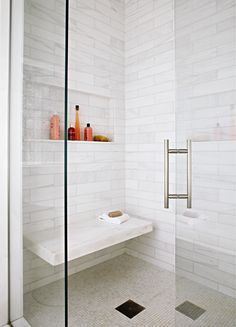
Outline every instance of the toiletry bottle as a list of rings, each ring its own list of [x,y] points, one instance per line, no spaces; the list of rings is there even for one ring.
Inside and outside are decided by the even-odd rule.
[[[60,138],[60,119],[58,113],[55,112],[51,118],[50,121],[50,139],[53,140],[59,140]]]
[[[79,113],[79,109],[80,109],[79,105],[76,105],[75,108],[76,112],[75,123],[75,140],[80,140],[80,128]]]
[[[93,132],[91,126],[90,128],[90,123],[87,123],[87,125],[84,130],[84,141],[93,141]]]
[[[223,135],[222,130],[220,124],[221,123],[217,123],[215,128],[214,131],[214,140],[217,140],[218,141],[223,139]]]
[[[69,128],[68,129],[68,140],[75,140],[75,129],[72,124],[71,124]]]

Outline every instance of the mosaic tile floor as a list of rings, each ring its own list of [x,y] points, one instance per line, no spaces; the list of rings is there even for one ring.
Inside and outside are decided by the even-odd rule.
[[[137,327],[215,327],[236,327],[236,301],[231,298],[188,280],[181,278],[177,278],[177,298],[175,292],[175,274],[162,270],[151,264],[127,255],[123,255],[71,276],[69,280],[69,327],[124,327],[128,326]],[[64,327],[63,302],[63,281],[59,281],[25,294],[24,309],[25,317],[32,327]],[[206,310],[204,314],[194,321],[180,313],[175,311],[175,307],[186,301],[189,301]],[[131,319],[120,313],[115,308],[130,299],[146,308]]]

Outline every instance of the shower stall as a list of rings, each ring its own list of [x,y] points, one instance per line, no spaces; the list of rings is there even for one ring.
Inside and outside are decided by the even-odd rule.
[[[11,54],[10,59],[9,170],[10,205],[9,242],[10,259],[9,268],[9,319],[13,326],[50,327],[100,326],[175,327],[199,326],[212,327],[236,327],[236,28],[236,0],[13,0],[9,1]],[[117,225],[98,220],[100,214],[118,211],[129,214],[129,220]],[[75,125],[75,105],[79,105],[80,140],[68,140],[68,128]],[[95,135],[105,135],[110,142],[84,141],[84,128],[89,122]]]

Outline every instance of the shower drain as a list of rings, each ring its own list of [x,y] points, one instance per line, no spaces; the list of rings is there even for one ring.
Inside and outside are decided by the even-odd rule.
[[[126,316],[131,319],[144,310],[146,308],[137,303],[131,300],[129,300],[127,301],[116,308],[115,309]]]
[[[188,301],[185,301],[185,302],[176,307],[176,309],[175,310],[194,320],[198,319],[206,310],[203,309],[192,303]]]

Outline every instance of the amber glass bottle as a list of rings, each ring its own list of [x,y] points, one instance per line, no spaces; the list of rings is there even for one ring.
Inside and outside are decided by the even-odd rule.
[[[71,124],[69,128],[68,129],[68,140],[75,140],[75,129],[72,124]]]
[[[79,109],[80,109],[79,105],[76,105],[75,108],[76,113],[75,120],[75,140],[79,140],[81,139],[80,134],[80,126],[79,113]]]

